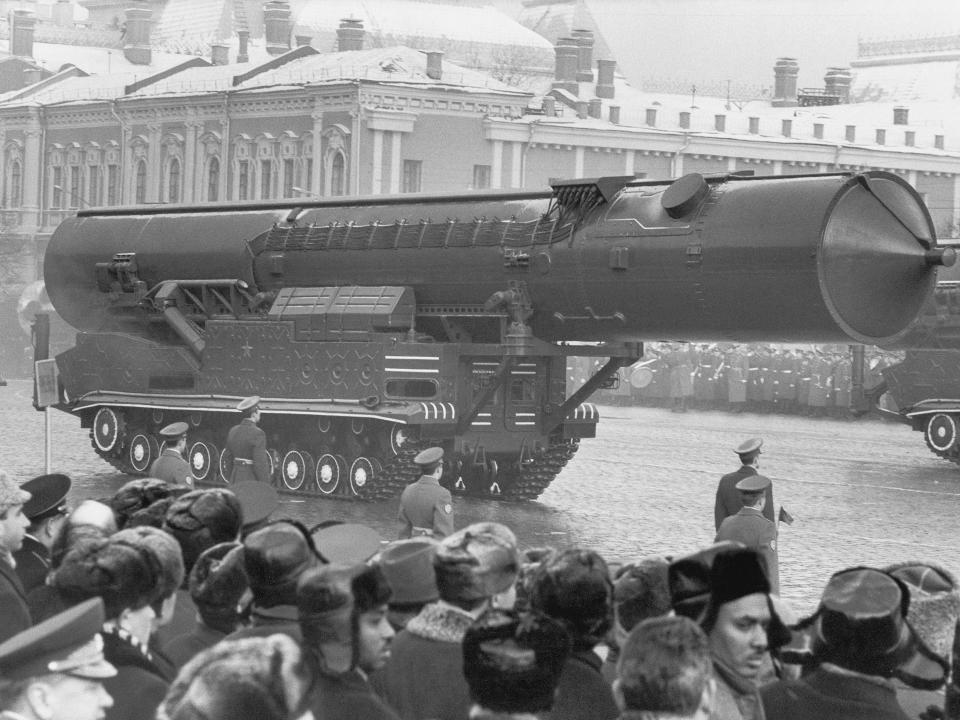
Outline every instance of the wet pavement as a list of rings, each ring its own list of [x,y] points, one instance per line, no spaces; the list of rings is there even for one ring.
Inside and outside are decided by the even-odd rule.
[[[775,504],[785,506],[797,521],[791,526],[780,526],[781,591],[801,614],[812,611],[822,588],[832,571],[856,564],[880,565],[903,560],[927,560],[960,572],[960,468],[935,457],[925,447],[922,435],[899,423],[869,419],[855,421],[715,412],[674,414],[663,408],[602,407],[597,439],[583,441],[579,452],[537,502],[509,503],[457,497],[455,509],[457,527],[479,520],[497,520],[512,527],[525,547],[583,545],[616,560],[652,554],[683,554],[713,541],[713,500],[718,477],[739,465],[731,449],[749,436],[760,435],[765,439],[760,471],[774,479]],[[30,382],[14,380],[0,390],[0,466],[21,481],[44,471],[44,415],[31,408]],[[74,477],[74,498],[107,497],[127,480],[94,454],[88,434],[74,417],[52,410],[53,446],[52,469]],[[284,496],[279,514],[295,517],[311,525],[328,518],[368,523],[386,538],[395,537],[397,502],[363,503]]]

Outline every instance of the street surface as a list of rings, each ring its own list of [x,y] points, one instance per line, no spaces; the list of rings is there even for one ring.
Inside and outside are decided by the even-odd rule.
[[[580,451],[538,502],[510,504],[469,498],[455,499],[456,527],[480,520],[502,521],[516,531],[524,547],[580,545],[598,550],[609,559],[627,559],[652,554],[685,554],[713,541],[713,496],[719,476],[739,466],[732,448],[748,436],[761,435],[765,441],[760,471],[774,479],[775,502],[786,507],[796,520],[793,526],[781,525],[780,545],[781,592],[801,614],[811,613],[831,572],[856,564],[881,565],[900,560],[932,560],[960,573],[960,468],[931,455],[921,435],[898,423],[875,420],[847,421],[753,414],[733,415],[713,411],[676,414],[660,408],[602,407],[597,439],[582,441]],[[12,379],[0,392],[1,467],[21,481],[44,472],[44,418],[32,408],[30,382]],[[109,497],[126,480],[93,453],[88,434],[73,417],[52,410],[53,468],[74,478],[73,498]],[[361,522],[376,528],[386,540],[395,538],[397,502],[361,503],[299,499],[284,495],[277,516],[297,517],[309,526],[326,519]]]

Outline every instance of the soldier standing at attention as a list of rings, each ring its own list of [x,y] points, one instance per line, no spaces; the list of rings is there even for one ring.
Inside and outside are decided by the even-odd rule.
[[[453,509],[451,493],[439,484],[443,469],[443,449],[439,447],[431,447],[421,452],[414,458],[414,462],[421,467],[421,478],[406,487],[401,496],[399,519],[402,525],[399,535],[400,539],[422,536],[432,536],[438,539],[442,539],[453,532]]]
[[[32,497],[23,505],[23,513],[30,523],[21,548],[13,553],[16,564],[16,571],[21,580],[26,593],[39,586],[44,584],[50,568],[50,551],[54,540],[68,515],[66,499],[72,484],[68,476],[61,474],[49,474],[36,477],[22,484],[21,489],[30,493]]]
[[[260,397],[251,396],[238,403],[237,410],[244,414],[242,421],[230,430],[225,444],[232,458],[232,469],[229,480],[231,484],[245,480],[253,480],[265,483],[270,483],[270,463],[266,448],[266,433],[257,426],[260,418]]]
[[[725,519],[717,532],[715,543],[727,540],[739,542],[748,548],[757,552],[764,560],[772,594],[779,595],[779,577],[776,524],[764,516],[765,492],[771,485],[770,479],[757,473],[744,478],[735,485],[741,496],[743,507],[736,514]]]
[[[189,428],[187,422],[178,422],[167,425],[158,432],[163,439],[163,448],[160,455],[152,464],[149,472],[150,476],[163,480],[174,485],[184,485],[190,488],[194,488],[194,480],[190,466],[184,458],[184,454],[186,450],[186,434]]]
[[[748,476],[757,475],[759,464],[758,460],[763,442],[762,438],[751,438],[741,444],[733,450],[739,456],[742,466],[737,470],[722,477],[717,489],[715,504],[715,529],[719,530],[724,519],[737,513],[743,505],[740,494],[736,488],[738,482]],[[774,523],[772,484],[766,490],[766,502],[762,515]]]

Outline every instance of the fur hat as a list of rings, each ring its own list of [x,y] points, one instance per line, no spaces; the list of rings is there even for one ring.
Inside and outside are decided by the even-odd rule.
[[[545,614],[564,623],[571,637],[575,651],[597,645],[611,627],[613,588],[607,565],[601,556],[594,551],[572,548],[560,552],[539,568],[535,576],[530,599],[532,609]]]
[[[150,526],[126,527],[112,536],[111,541],[117,543],[124,543],[141,548],[156,559],[159,582],[159,598],[171,597],[183,583],[185,571],[180,547],[176,540],[168,533]]]
[[[181,669],[157,711],[157,720],[195,720],[200,717],[215,720],[249,717],[261,720],[285,720],[302,715],[310,682],[309,674],[298,644],[285,634],[275,634],[268,637],[255,637],[221,642],[197,655]]]
[[[189,579],[189,589],[191,597],[205,623],[211,627],[229,632],[234,629],[239,618],[238,606],[243,596],[250,589],[244,566],[244,553],[242,544],[238,542],[226,542],[213,546],[201,554],[191,571]]]
[[[118,489],[108,503],[116,515],[118,527],[125,527],[128,518],[134,513],[147,507],[157,501],[170,496],[174,494],[175,486],[169,484],[165,481],[155,478],[137,478],[126,483]]]
[[[625,566],[619,572],[614,583],[614,605],[617,618],[622,629],[627,633],[641,621],[648,618],[665,615],[671,610],[671,601],[668,580],[669,561],[661,557],[649,557]]]
[[[12,507],[26,503],[31,497],[30,493],[21,489],[19,485],[10,477],[4,472],[0,470],[0,514]]]
[[[712,565],[717,554],[731,549],[746,547],[740,543],[732,541],[722,541],[685,556],[674,559],[670,564],[668,570],[668,580],[671,603],[676,614],[690,618],[696,621],[700,620],[710,598],[710,574]]]
[[[470,602],[494,596],[510,588],[515,582],[519,568],[519,560],[516,537],[510,529],[500,523],[483,522],[473,524],[444,538],[438,547],[434,562],[438,591],[441,598],[448,601]]]
[[[278,605],[295,605],[297,583],[302,574],[321,563],[313,545],[309,532],[299,523],[287,520],[278,520],[251,532],[244,540],[244,565],[255,603],[262,607],[272,607]]]
[[[165,517],[163,529],[172,534],[181,545],[185,566],[189,572],[196,560],[203,551],[219,543],[233,541],[238,538],[243,521],[240,503],[234,494],[229,490],[219,488],[191,491],[179,497],[170,505]]]
[[[176,500],[176,496],[172,495],[156,501],[151,504],[132,513],[127,517],[124,528],[128,528],[142,526],[147,526],[162,529],[166,516],[166,514],[172,504]]]
[[[160,580],[155,558],[138,546],[120,542],[113,542],[109,538],[82,544],[67,553],[62,563],[53,576],[53,585],[62,599],[71,605],[92,597],[99,596],[103,599],[106,619],[115,620],[125,609],[139,609],[160,599]]]
[[[544,615],[500,610],[489,610],[478,618],[466,631],[463,641],[463,669],[472,700],[484,709],[500,713],[538,713],[551,710],[562,672],[571,649],[571,642],[568,634],[561,623]]]
[[[956,625],[960,616],[960,594],[956,577],[948,570],[934,563],[914,561],[909,561],[888,566],[884,570],[906,585],[911,596],[907,616],[908,621],[926,648],[947,662],[951,659]]]

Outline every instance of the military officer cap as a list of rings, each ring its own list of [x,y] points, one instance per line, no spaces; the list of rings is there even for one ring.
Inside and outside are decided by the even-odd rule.
[[[743,455],[753,453],[759,453],[761,447],[763,443],[762,438],[750,438],[734,448],[734,452],[739,455]]]
[[[747,492],[760,492],[765,490],[770,486],[771,482],[769,478],[765,476],[757,474],[748,476],[736,483],[735,488],[740,491]]]
[[[251,396],[243,399],[236,407],[237,411],[244,412],[253,409],[259,405],[261,400],[259,396]]]
[[[0,645],[0,676],[10,680],[25,680],[32,677],[58,673],[95,680],[112,677],[117,674],[115,667],[105,660],[103,653],[103,640],[99,634],[102,629],[104,620],[104,604],[99,596],[84,601],[10,638]]]
[[[36,477],[22,484],[21,489],[31,493],[31,498],[23,505],[23,513],[32,523],[58,515],[66,514],[67,510],[66,498],[72,485],[71,479],[67,475],[61,474],[49,474]]]
[[[444,453],[443,449],[439,447],[431,447],[422,451],[414,458],[413,462],[418,465],[423,466],[428,466],[436,464],[442,460]]]
[[[381,539],[377,531],[365,525],[354,523],[336,523],[319,528],[315,528],[311,533],[315,546],[321,555],[330,563],[350,566],[366,562],[381,549]]]
[[[167,440],[174,440],[179,438],[187,433],[189,428],[187,422],[178,422],[172,423],[162,428],[159,432],[160,436]]]

